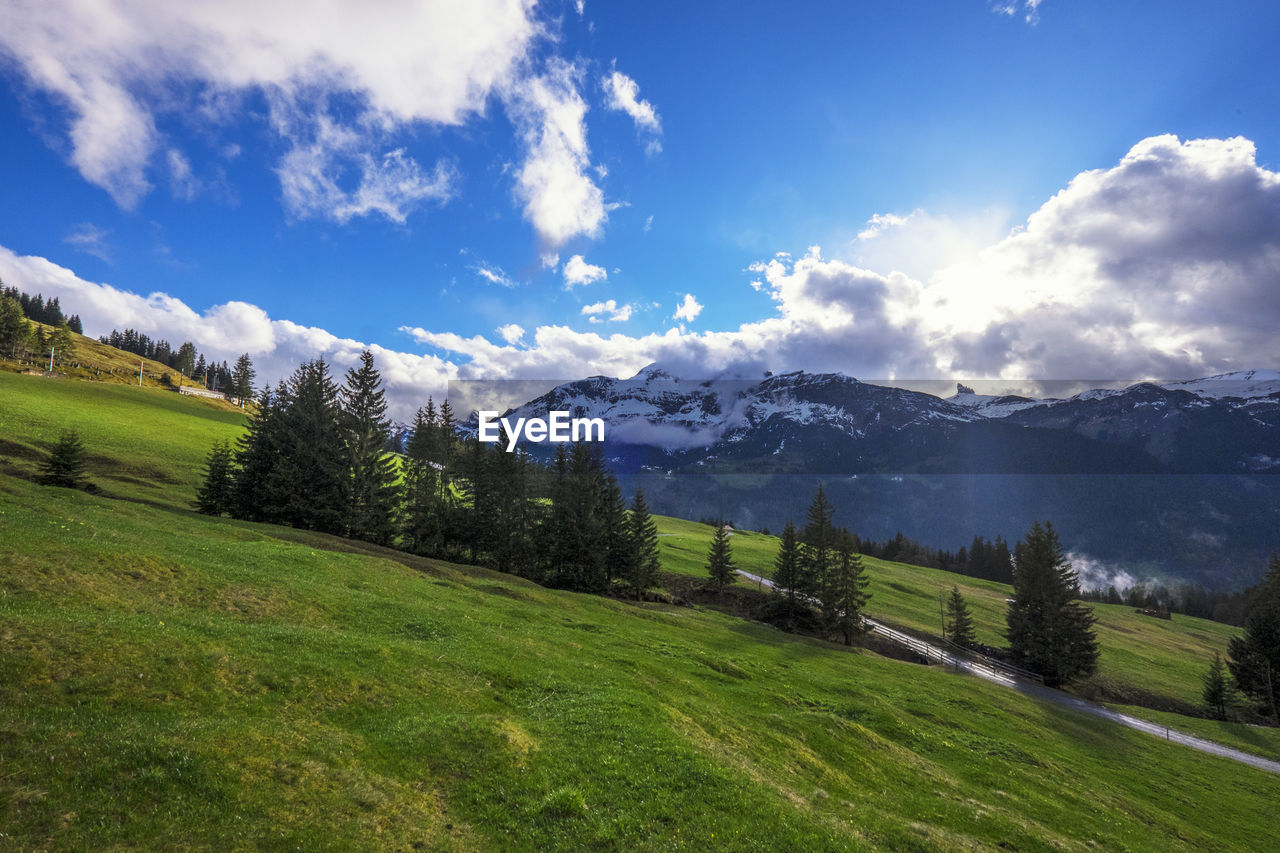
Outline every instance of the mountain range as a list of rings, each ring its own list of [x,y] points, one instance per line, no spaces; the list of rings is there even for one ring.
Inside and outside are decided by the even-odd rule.
[[[950,398],[862,381],[840,374],[795,372],[750,379],[687,380],[652,364],[627,380],[597,376],[561,384],[503,414],[512,417],[543,417],[552,409],[606,421],[604,456],[627,486],[642,486],[657,511],[696,517],[715,515],[755,527],[772,527],[803,518],[804,506],[820,481],[835,500],[839,521],[864,536],[881,539],[899,531],[936,547],[958,548],[977,534],[1018,539],[1035,519],[1051,519],[1080,560],[1098,568],[1099,577],[1182,577],[1217,587],[1242,583],[1261,573],[1267,554],[1280,543],[1280,409],[1280,372],[1251,370],[1192,380],[1093,389],[1062,398],[979,394],[961,383]],[[536,452],[550,453],[548,445],[527,445]]]

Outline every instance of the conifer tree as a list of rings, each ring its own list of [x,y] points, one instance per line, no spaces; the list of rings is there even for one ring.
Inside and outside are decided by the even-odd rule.
[[[83,488],[87,483],[85,476],[86,459],[84,446],[76,430],[72,429],[63,432],[51,450],[49,457],[42,462],[39,480],[43,485],[71,488]]]
[[[799,579],[799,593],[821,597],[834,562],[836,542],[836,531],[832,523],[833,509],[826,497],[824,489],[820,484],[808,510],[806,526],[800,534]]]
[[[708,560],[706,567],[711,584],[717,591],[722,591],[726,587],[734,582],[736,578],[736,567],[733,561],[728,532],[725,525],[717,525],[709,551]]]
[[[397,498],[397,472],[394,458],[384,450],[391,426],[385,415],[387,406],[379,372],[375,368],[372,353],[366,349],[361,355],[360,367],[348,370],[342,396],[346,464],[349,478],[346,491],[348,531],[352,537],[384,545],[391,544],[394,532],[394,517]]]
[[[6,293],[0,300],[0,355],[17,356],[21,350],[25,350],[30,334],[29,324],[24,315],[19,301]]]
[[[1270,559],[1268,569],[1262,581],[1248,592],[1243,636],[1230,639],[1228,647],[1228,665],[1237,685],[1242,692],[1259,703],[1263,711],[1280,721],[1280,556],[1274,555]]]
[[[1232,699],[1232,686],[1227,678],[1226,667],[1219,653],[1215,652],[1213,661],[1203,679],[1202,699],[1218,720],[1227,720],[1227,711]]]
[[[796,528],[789,519],[784,528],[780,541],[780,548],[774,562],[774,589],[786,601],[786,612],[788,629],[793,624],[799,606],[800,566],[800,556]]]
[[[268,492],[280,497],[281,520],[296,527],[318,530],[341,535],[346,532],[349,503],[347,491],[348,475],[339,391],[323,358],[300,365],[288,382],[288,400],[279,415],[280,458],[272,470]]]
[[[835,568],[830,572],[823,598],[824,615],[831,628],[841,636],[845,645],[851,645],[853,637],[865,631],[863,612],[870,595],[866,591],[869,580],[865,575],[861,557],[856,551],[856,539],[848,530],[841,530],[837,536]]]
[[[218,516],[231,512],[234,504],[235,488],[232,466],[232,453],[226,442],[220,441],[214,444],[206,461],[205,468],[205,477],[197,493],[196,506],[199,512],[210,515]]]
[[[604,539],[606,584],[612,584],[614,579],[624,574],[629,558],[629,536],[628,519],[625,500],[616,477],[609,473],[605,480],[601,506],[601,515]]]
[[[235,397],[241,406],[254,395],[253,381],[257,372],[252,367],[252,362],[247,352],[238,357],[231,371],[231,385],[228,391],[229,395]]]
[[[957,586],[953,584],[953,589],[947,600],[946,609],[946,623],[951,641],[960,646],[967,648],[974,646],[976,642],[975,628],[965,600]]]
[[[637,600],[656,580],[660,567],[656,525],[650,514],[641,489],[636,490],[630,517],[631,549],[628,581]]]
[[[1095,621],[1091,609],[1078,600],[1080,596],[1078,577],[1066,559],[1056,532],[1050,524],[1036,522],[1024,541],[1018,544],[1014,564],[1014,599],[1007,611],[1007,633],[1014,662],[1043,676],[1047,686],[1059,686],[1075,678],[1089,675],[1096,669],[1098,644],[1092,627]]]
[[[236,441],[234,485],[231,513],[234,517],[251,521],[278,522],[282,520],[284,495],[271,491],[281,479],[273,476],[285,447],[282,432],[283,411],[288,402],[287,386],[281,383],[274,393],[264,388],[248,418],[246,432]]]
[[[412,552],[427,555],[440,554],[438,538],[440,532],[438,506],[439,502],[436,479],[436,470],[432,462],[431,449],[434,427],[434,407],[429,398],[427,408],[418,408],[405,451],[404,474],[404,500],[401,525],[403,547]]]

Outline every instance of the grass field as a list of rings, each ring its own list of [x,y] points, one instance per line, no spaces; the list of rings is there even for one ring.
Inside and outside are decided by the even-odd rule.
[[[702,850],[1266,850],[1280,778],[1044,704],[976,679],[800,638],[709,610],[626,602],[543,589],[503,574],[427,560],[328,536],[196,515],[185,507],[209,442],[236,433],[240,413],[130,389],[0,375],[0,447],[40,448],[45,432],[80,417],[105,487],[143,502],[46,487],[0,472],[0,849]],[[705,560],[705,527],[662,519],[666,567],[691,572]],[[118,478],[132,460],[145,460],[166,478],[159,487]],[[772,546],[767,536],[736,535],[734,545],[764,561]],[[29,453],[6,461],[5,471],[35,464]]]
[[[1175,614],[1169,621],[1138,614],[1130,607],[1093,603],[1101,652],[1098,673],[1083,691],[1169,710],[1194,709],[1201,705],[1202,678],[1216,651],[1225,656],[1229,637],[1239,634],[1239,629],[1207,620]],[[1006,600],[1013,593],[1010,586],[933,569],[864,557],[871,596],[867,609],[869,616],[933,639],[941,636],[939,596],[958,586],[973,615],[978,642],[1004,647]],[[713,528],[681,519],[658,518],[663,567],[668,570],[703,578]],[[778,538],[741,530],[730,537],[734,558],[741,569],[771,578]]]
[[[142,388],[175,387],[181,382],[190,386],[191,381],[180,376],[179,372],[153,360],[149,360],[104,344],[93,338],[75,334],[73,354],[55,364],[54,372],[66,378],[91,380],[109,384],[122,384],[138,387],[140,365],[142,369]],[[48,358],[27,357],[21,360],[0,356],[0,372],[44,371],[48,369]],[[33,325],[41,327],[47,336],[53,334],[54,326],[27,321]],[[170,381],[168,386],[161,381],[164,376]]]

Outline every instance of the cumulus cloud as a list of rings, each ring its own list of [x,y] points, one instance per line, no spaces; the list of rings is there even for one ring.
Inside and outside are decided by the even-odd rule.
[[[1280,301],[1280,175],[1257,165],[1255,145],[1245,138],[1183,141],[1167,134],[1140,141],[1114,167],[1081,173],[1030,217],[1023,228],[986,249],[933,275],[920,298],[929,333],[936,340],[942,370],[1000,376],[1180,378],[1275,363],[1280,355],[1274,332]]]
[[[697,302],[696,298],[692,294],[686,293],[682,303],[678,305],[673,315],[674,319],[691,322],[700,314],[704,306]]]
[[[555,58],[549,64],[546,74],[528,79],[509,93],[508,111],[516,125],[525,153],[516,175],[515,195],[523,205],[525,216],[548,246],[557,247],[578,235],[597,236],[608,217],[603,193],[590,177],[591,167],[585,120],[588,107],[578,90],[580,72],[575,66]]]
[[[145,296],[81,278],[70,270],[40,257],[19,255],[0,246],[0,279],[25,291],[59,298],[62,305],[80,315],[87,335],[97,336],[115,329],[133,328],[150,336],[173,342],[192,341],[198,349],[214,359],[232,361],[243,352],[251,354],[261,383],[273,384],[289,375],[300,363],[323,355],[339,373],[356,364],[363,349],[371,349],[386,383],[393,416],[406,420],[429,394],[442,395],[457,372],[455,365],[437,356],[400,352],[338,336],[320,328],[303,326],[287,320],[270,318],[261,308],[238,300],[213,306],[201,312],[164,292]]]
[[[656,138],[662,134],[661,120],[651,102],[639,98],[639,86],[634,79],[614,69],[609,75],[602,79],[602,85],[607,98],[606,105],[609,109],[624,112],[632,118],[638,130],[650,137],[645,151],[652,156],[661,152],[661,144]]]
[[[398,26],[389,29],[369,4],[327,3],[321,13],[304,0],[282,0],[265,4],[243,0],[198,4],[111,0],[89,3],[72,0],[5,3],[0,10],[0,49],[33,86],[53,95],[66,107],[71,161],[86,180],[110,192],[122,207],[133,207],[151,188],[147,167],[164,139],[157,120],[180,112],[189,117],[203,110],[216,120],[233,111],[246,92],[265,93],[274,111],[326,117],[329,97],[340,97],[356,109],[342,129],[358,141],[331,148],[323,130],[294,121],[275,125],[293,145],[292,160],[281,166],[282,179],[296,179],[286,193],[298,212],[311,213],[336,204],[336,218],[374,212],[401,218],[408,202],[424,197],[440,198],[442,171],[420,167],[398,148],[378,149],[387,132],[419,123],[454,126],[481,112],[493,91],[512,84],[541,30],[534,16],[534,0],[449,0],[435,3],[393,4]],[[354,159],[358,178],[340,194],[334,191],[340,154]]]
[[[525,329],[519,325],[513,323],[502,326],[497,329],[498,335],[504,339],[508,344],[513,345],[519,344],[525,335]]]
[[[581,254],[572,256],[564,265],[563,272],[566,290],[581,285],[588,285],[596,281],[607,279],[607,272],[603,267],[587,263]]]
[[[871,217],[849,245],[852,260],[860,267],[888,272],[898,271],[923,281],[939,269],[970,257],[1009,234],[1009,215],[1003,209],[991,209],[959,215],[941,215],[917,208],[908,214],[877,214]]]
[[[624,322],[630,319],[634,309],[631,304],[625,304],[619,307],[615,300],[611,299],[606,301],[585,305],[581,308],[581,314],[588,317],[590,323],[613,322]]]

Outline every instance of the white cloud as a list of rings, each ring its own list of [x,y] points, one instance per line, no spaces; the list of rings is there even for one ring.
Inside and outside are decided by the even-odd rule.
[[[646,219],[642,228],[642,232],[648,233],[652,228],[654,216],[650,214]]]
[[[178,149],[170,148],[165,154],[169,172],[170,184],[174,198],[190,201],[196,196],[200,188],[200,182],[194,177],[189,160]]]
[[[1039,22],[1039,10],[1042,0],[992,0],[991,7],[995,13],[1010,16],[1016,16],[1020,11],[1023,13],[1025,22],[1034,26]]]
[[[68,109],[70,159],[86,180],[110,192],[121,206],[131,208],[150,190],[149,163],[164,138],[157,121],[180,113],[185,121],[203,112],[231,113],[246,93],[262,92],[276,111],[326,118],[329,97],[340,97],[355,113],[342,129],[356,139],[337,150],[356,164],[360,179],[337,193],[338,170],[351,164],[335,161],[334,151],[316,140],[324,134],[291,121],[285,129],[293,160],[281,167],[281,178],[292,181],[294,212],[317,213],[331,201],[336,219],[378,211],[397,220],[411,201],[441,197],[440,167],[425,170],[397,148],[380,147],[386,134],[415,124],[456,125],[483,111],[489,96],[500,87],[512,87],[541,27],[534,18],[534,0],[447,0],[431,3],[381,3],[393,10],[398,24],[391,28],[369,3],[327,3],[321,10],[305,0],[226,0],[216,3],[154,3],[131,0],[10,2],[0,9],[0,46],[32,86],[58,96]]]
[[[232,361],[244,351],[251,355],[258,373],[258,382],[273,384],[289,375],[302,362],[323,355],[339,374],[356,364],[361,350],[371,348],[387,386],[393,417],[407,419],[428,394],[443,395],[449,380],[457,377],[457,366],[439,357],[399,352],[335,335],[321,328],[302,326],[286,320],[273,320],[259,307],[235,300],[198,312],[180,300],[160,292],[145,296],[79,278],[72,271],[40,257],[18,255],[0,246],[0,279],[25,291],[59,298],[65,310],[81,315],[86,334],[95,337],[115,329],[133,328],[154,338],[169,340],[174,345],[190,339],[209,358]]]
[[[1254,144],[1246,139],[1180,141],[1170,134],[1140,141],[1115,167],[1082,173],[1027,219],[1025,227],[970,258],[932,275],[920,306],[944,369],[987,376],[1066,378],[1195,376],[1280,362],[1280,345],[1274,335],[1280,300],[1280,174],[1258,166]]]
[[[655,360],[687,377],[758,376],[763,369],[835,371],[870,380],[988,377],[1014,388],[1025,379],[1188,378],[1280,363],[1280,285],[1280,174],[1258,166],[1254,146],[1246,139],[1186,141],[1165,135],[1141,141],[1113,167],[1082,173],[1027,219],[1025,227],[922,281],[900,272],[878,273],[839,259],[824,258],[817,246],[795,259],[785,252],[751,266],[760,288],[776,305],[773,314],[730,330],[691,332],[682,327],[639,336],[582,332],[560,325],[541,326],[513,340],[500,329],[498,340],[405,327],[415,341],[442,351],[440,355],[415,355],[375,349],[400,411],[411,411],[429,393],[438,393],[449,378],[538,379],[606,374],[627,377]],[[65,309],[80,313],[91,335],[127,326],[173,341],[189,339],[220,359],[250,350],[272,376],[284,375],[298,362],[322,352],[344,366],[354,360],[362,345],[320,330],[271,319],[258,307],[233,302],[198,313],[163,293],[144,297],[85,281],[53,263],[0,249],[0,278],[25,290],[60,297]],[[584,316],[600,318],[623,309],[606,301]],[[691,321],[697,300],[689,293],[681,307]]]
[[[497,329],[498,334],[510,345],[515,345],[520,343],[525,334],[525,329],[519,325],[513,323],[502,326]]]
[[[563,270],[566,290],[581,285],[588,285],[599,280],[607,279],[608,273],[603,267],[587,263],[581,254],[572,256],[564,265]]]
[[[87,254],[91,255],[110,264],[111,256],[110,248],[107,242],[110,232],[91,223],[86,222],[77,225],[63,238],[64,242]]]
[[[597,237],[608,216],[602,193],[588,174],[591,168],[585,121],[587,106],[578,91],[579,72],[572,64],[553,58],[545,75],[528,79],[508,93],[508,112],[515,123],[525,151],[525,159],[517,171],[515,193],[524,208],[524,215],[548,246],[557,247],[578,235]]]
[[[560,259],[558,253],[553,252],[541,253],[539,259],[542,269],[555,269],[559,264]]]
[[[674,319],[692,322],[702,311],[704,306],[697,302],[696,298],[691,294],[686,293],[682,302],[677,308],[673,316]]]
[[[632,118],[638,129],[659,136],[662,131],[660,119],[650,101],[638,99],[639,87],[635,80],[615,69],[608,77],[603,78],[602,85],[607,97],[607,108],[624,112]],[[657,150],[661,150],[660,144]]]
[[[513,287],[517,286],[517,282],[513,281],[501,268],[483,264],[477,264],[473,269],[480,276],[491,284],[497,284],[506,287]]]
[[[630,319],[634,310],[632,304],[625,304],[619,307],[615,300],[611,299],[606,301],[585,305],[581,308],[581,314],[588,316],[591,323],[612,322],[624,322]],[[607,318],[603,319],[601,315],[608,314]]]

